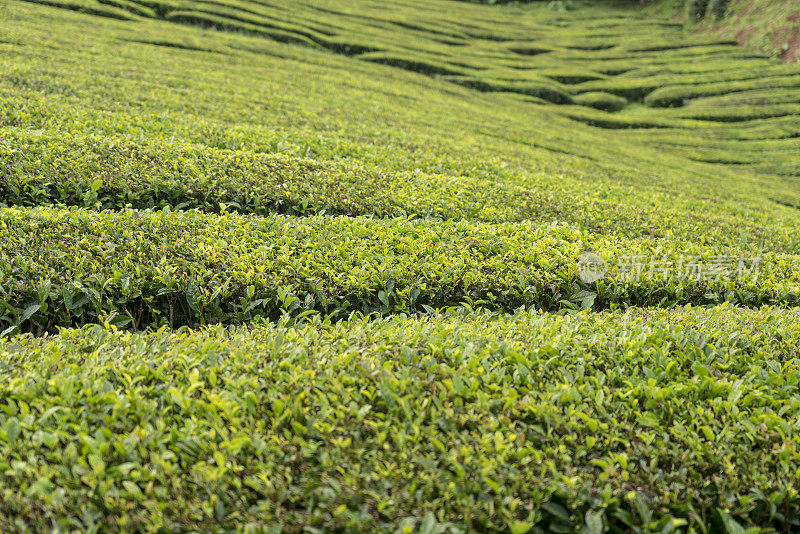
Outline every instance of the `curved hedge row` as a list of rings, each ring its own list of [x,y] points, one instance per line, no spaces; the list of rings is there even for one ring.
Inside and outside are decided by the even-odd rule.
[[[229,214],[124,211],[119,213],[37,208],[0,210],[0,278],[2,282],[0,326],[42,332],[61,326],[108,320],[136,328],[160,324],[178,325],[221,321],[239,323],[255,317],[315,310],[339,316],[353,311],[395,313],[442,307],[468,302],[475,306],[510,311],[524,305],[546,309],[734,301],[749,305],[768,303],[795,305],[800,297],[800,263],[797,255],[766,253],[759,257],[760,266],[750,262],[753,251],[714,248],[673,240],[630,240],[592,234],[563,224],[438,222],[317,216],[300,219],[286,216],[252,217]],[[578,259],[585,250],[593,250],[607,262],[608,276],[588,286],[579,281]],[[696,276],[679,270],[678,264],[712,265],[723,253],[731,258],[730,272]],[[746,262],[739,276],[738,258]]]
[[[334,325],[318,322],[298,326],[258,325],[231,331],[224,329],[134,334],[92,327],[40,338],[25,336],[0,342],[0,400],[0,529],[248,531],[447,532],[677,532],[685,529],[736,532],[753,525],[787,531],[798,529],[800,454],[792,444],[798,440],[800,315],[797,309],[746,311],[725,306],[712,309],[643,310],[562,317],[525,313],[509,316],[474,314],[420,318],[354,319]]]
[[[752,202],[758,191],[748,192],[753,184],[733,182],[722,184],[717,177],[699,176],[694,182],[682,177],[655,183],[637,172],[624,173],[625,184],[607,178],[601,187],[588,187],[576,168],[520,175],[513,169],[479,169],[461,173],[459,168],[436,172],[386,169],[374,163],[362,164],[357,159],[300,157],[290,154],[213,148],[202,144],[173,141],[134,142],[123,137],[72,134],[48,130],[31,131],[11,128],[0,131],[0,205],[30,206],[56,204],[103,209],[199,209],[209,212],[229,211],[263,215],[278,213],[301,215],[325,213],[350,216],[403,217],[490,222],[563,221],[597,233],[612,233],[633,239],[645,235],[676,238],[710,246],[735,247],[748,242],[774,252],[796,252],[798,245],[793,219],[781,215],[779,206]],[[759,155],[771,147],[779,147],[787,153],[770,155],[770,164],[791,166],[791,145],[771,142],[758,145]],[[586,108],[572,108],[575,118],[589,123],[609,116]],[[707,149],[693,156],[699,160],[730,156],[727,151]],[[768,195],[791,199],[794,188],[770,186]],[[725,187],[727,198],[713,201],[707,197]],[[695,139],[683,133],[680,139],[691,142]],[[626,128],[633,123],[618,116]]]
[[[800,304],[797,171],[799,75],[715,37],[686,34],[676,22],[638,18],[607,3],[564,15],[560,0],[545,8],[494,9],[442,0],[348,0],[261,2],[241,0],[37,0],[2,4],[0,27],[0,203],[23,206],[0,210],[0,531],[154,531],[487,532],[721,531],[798,530],[798,309],[736,309],[731,305]],[[685,263],[711,265],[760,258],[759,276],[714,273],[692,279]],[[588,249],[607,259],[608,274],[593,283],[582,280],[575,261]],[[695,100],[679,111],[640,105],[645,99],[657,106]],[[636,279],[624,276],[630,259],[645,270]],[[674,308],[682,303],[716,304],[723,308]],[[738,114],[748,122],[719,122]]]

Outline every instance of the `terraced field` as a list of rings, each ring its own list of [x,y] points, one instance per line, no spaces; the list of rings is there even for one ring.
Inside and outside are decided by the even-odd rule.
[[[800,69],[613,2],[572,2],[574,10],[558,11],[556,2],[497,7],[445,0],[25,0],[4,0],[0,13],[0,531],[497,532],[751,532],[800,529],[800,359]],[[605,276],[588,279],[579,260],[588,250],[605,260]]]

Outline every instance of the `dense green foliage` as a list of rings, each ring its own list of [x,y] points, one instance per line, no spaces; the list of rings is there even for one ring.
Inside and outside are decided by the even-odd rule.
[[[2,283],[0,326],[44,332],[60,326],[92,322],[115,313],[118,323],[138,327],[166,322],[170,326],[221,321],[240,323],[258,315],[315,310],[337,315],[354,311],[387,313],[412,311],[463,303],[510,311],[524,305],[548,310],[593,306],[711,303],[725,300],[750,305],[767,304],[800,305],[800,267],[789,254],[765,253],[759,273],[693,280],[668,273],[634,279],[615,267],[626,258],[654,254],[662,261],[678,262],[681,254],[710,264],[723,249],[674,240],[628,240],[592,234],[556,222],[550,225],[384,220],[321,216],[303,218],[274,216],[264,218],[165,211],[150,213],[126,211],[111,214],[47,209],[11,210],[0,211],[0,235],[5,246],[0,258]],[[575,261],[584,250],[594,250],[611,264],[608,276],[589,288],[579,280]]]
[[[708,17],[712,20],[721,20],[727,13],[729,6],[729,0],[710,0],[707,10],[706,15]]]
[[[11,0],[0,7],[0,530],[366,532],[740,532],[746,527],[795,531],[800,508],[797,443],[800,276],[800,71],[619,2],[537,2],[492,6],[446,0],[288,0]],[[672,270],[630,278],[623,267],[632,257],[647,265],[731,261],[735,271],[693,278]],[[605,259],[609,271],[598,281],[581,280],[578,258],[589,250]],[[738,262],[756,259],[761,269],[736,277]]]
[[[701,19],[705,16],[707,11],[708,11],[710,0],[687,0],[687,15],[691,20],[696,21]]]
[[[423,318],[357,319],[333,325],[314,322],[299,326],[259,325],[249,330],[208,329],[195,332],[118,333],[93,326],[48,338],[20,337],[0,344],[0,367],[6,370],[0,393],[6,399],[0,418],[0,486],[4,488],[0,519],[2,530],[57,522],[63,528],[210,530],[281,525],[290,532],[307,527],[350,532],[399,531],[418,532],[624,530],[669,532],[684,530],[687,523],[736,532],[731,515],[755,523],[797,528],[799,453],[792,443],[797,439],[800,323],[797,310],[738,310],[725,306],[708,310],[686,308],[561,317],[526,313],[510,316],[472,314]]]

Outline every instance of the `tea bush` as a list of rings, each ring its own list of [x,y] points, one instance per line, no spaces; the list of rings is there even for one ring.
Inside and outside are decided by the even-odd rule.
[[[709,5],[710,0],[687,0],[687,11],[688,17],[692,20],[698,20],[702,19],[705,15]]]
[[[800,72],[739,46],[732,39],[686,31],[681,23],[621,2],[516,2],[500,7],[445,0],[271,2],[160,0],[9,0],[0,8],[0,531],[269,532],[790,532],[799,529],[797,355],[800,295],[800,106]],[[591,281],[578,261],[588,251],[604,259],[606,273]]]
[[[458,313],[417,318],[355,318],[340,323],[257,324],[244,328],[134,334],[93,326],[41,338],[21,336],[0,343],[3,409],[0,413],[0,529],[37,531],[44,525],[61,530],[189,530],[298,531],[307,527],[354,532],[508,531],[513,532],[735,530],[753,524],[785,530],[797,529],[799,454],[792,444],[798,432],[800,370],[793,354],[800,339],[798,310],[746,310],[725,306],[573,315]]]
[[[628,102],[624,98],[604,92],[586,92],[575,97],[575,102],[579,104],[606,111],[614,112],[622,110]]]

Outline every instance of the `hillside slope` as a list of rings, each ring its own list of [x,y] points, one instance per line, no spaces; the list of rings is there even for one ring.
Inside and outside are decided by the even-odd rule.
[[[648,13],[671,16],[675,20],[684,20],[692,25],[695,32],[706,32],[721,38],[734,39],[740,44],[763,54],[776,57],[788,63],[797,63],[800,58],[800,5],[792,0],[733,0],[714,3],[721,7],[715,8],[708,3],[708,9],[699,20],[693,20],[688,16],[686,2],[679,0],[666,0],[648,5]]]
[[[790,530],[799,526],[797,307],[800,295],[800,71],[716,37],[687,31],[682,24],[622,6],[578,2],[566,13],[538,4],[499,7],[443,0],[200,0],[10,0],[0,3],[0,442],[0,530],[272,531],[373,532],[701,531],[756,526]],[[587,279],[584,261],[589,250],[605,263],[601,276]]]

